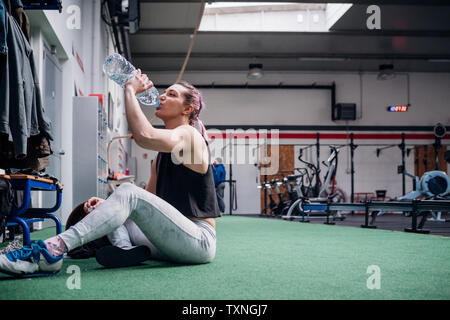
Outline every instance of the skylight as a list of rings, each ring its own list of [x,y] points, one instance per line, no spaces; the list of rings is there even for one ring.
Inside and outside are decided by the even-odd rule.
[[[352,5],[347,3],[338,4],[314,3],[267,2],[217,2],[205,5],[205,10],[199,30],[202,31],[241,31],[302,32],[327,32],[336,21],[338,21]]]

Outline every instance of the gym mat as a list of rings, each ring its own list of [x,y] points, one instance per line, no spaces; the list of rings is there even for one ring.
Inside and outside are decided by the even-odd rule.
[[[163,300],[257,300],[352,299],[398,300],[421,299],[450,299],[450,238],[393,231],[331,226],[318,224],[304,224],[278,220],[230,216],[225,216],[217,219],[217,250],[215,260],[209,264],[197,265],[182,265],[150,260],[138,266],[118,269],[106,269],[99,265],[94,258],[82,260],[66,259],[59,275],[44,278],[16,279],[0,273],[0,300],[26,299],[97,300],[113,300],[117,299],[132,300],[154,299]],[[46,238],[54,235],[54,227],[32,233],[32,239]]]

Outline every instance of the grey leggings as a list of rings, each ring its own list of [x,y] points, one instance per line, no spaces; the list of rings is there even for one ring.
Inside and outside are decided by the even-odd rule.
[[[169,260],[178,263],[188,263],[192,264],[209,262],[213,260],[216,250],[216,236],[215,229],[205,221],[191,220],[186,217],[170,204],[153,194],[141,188],[129,183],[124,183],[118,187],[112,195],[82,220],[64,232],[59,235],[66,244],[68,251],[115,231],[131,219],[138,228],[145,235],[156,258]]]

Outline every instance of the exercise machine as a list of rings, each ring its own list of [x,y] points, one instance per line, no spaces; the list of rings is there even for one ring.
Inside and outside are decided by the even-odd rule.
[[[108,142],[107,149],[107,168],[106,168],[108,175],[107,180],[108,184],[108,188],[107,193],[108,196],[113,193],[116,188],[121,184],[128,182],[129,183],[135,184],[135,177],[133,176],[114,173],[111,168],[111,161],[110,156],[111,150],[111,146],[113,142],[119,139],[133,139],[132,134],[128,134],[124,136],[118,136],[114,137]]]
[[[56,226],[56,234],[60,234],[62,231],[62,225],[58,217],[54,213],[61,207],[63,186],[56,178],[46,178],[34,175],[20,174],[9,174],[5,175],[1,175],[0,177],[8,180],[14,190],[18,190],[23,192],[22,202],[17,206],[13,206],[12,210],[8,214],[6,220],[6,227],[10,230],[9,239],[14,240],[14,226],[18,225],[22,228],[23,236],[23,246],[32,244],[30,236],[31,231],[29,225],[31,223],[44,221],[44,219],[50,219],[54,221]],[[31,208],[31,192],[34,191],[55,192],[55,201],[53,207],[35,208]]]
[[[446,173],[438,170],[438,153],[440,148],[442,147],[441,140],[446,134],[446,128],[438,122],[433,129],[435,137],[434,150],[435,148],[435,166],[436,170],[425,172],[421,178],[408,173],[405,168],[404,157],[404,133],[402,136],[402,143],[400,147],[402,150],[402,165],[398,167],[398,173],[403,175],[403,195],[395,200],[401,201],[417,199],[440,200],[445,200],[450,199],[450,179]],[[422,218],[417,228],[422,229],[430,212],[432,217],[427,220],[442,222],[446,220],[441,218],[441,211],[435,211],[427,212],[425,211],[421,213]],[[405,187],[404,177],[407,176],[413,179],[413,191],[405,195]],[[385,211],[372,212],[371,225],[374,225],[377,216],[384,215]],[[450,163],[450,152],[447,150],[444,154],[444,158],[446,162]],[[408,215],[408,211],[403,214]]]

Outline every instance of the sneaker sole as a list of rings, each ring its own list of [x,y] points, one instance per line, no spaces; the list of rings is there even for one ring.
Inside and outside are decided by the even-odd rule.
[[[136,265],[150,258],[150,249],[146,246],[139,246],[128,250],[122,249],[118,247],[112,246],[106,246],[98,250],[96,254],[96,259],[98,263],[105,267],[110,268],[117,268],[131,266]]]

